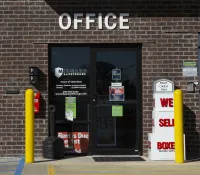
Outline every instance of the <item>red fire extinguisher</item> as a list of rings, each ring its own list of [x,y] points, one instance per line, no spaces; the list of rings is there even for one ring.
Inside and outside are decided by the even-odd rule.
[[[40,112],[40,97],[42,95],[38,92],[36,93],[34,93],[34,111],[36,114]]]

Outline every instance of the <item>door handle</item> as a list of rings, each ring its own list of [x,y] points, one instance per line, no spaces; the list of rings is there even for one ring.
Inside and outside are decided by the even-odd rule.
[[[92,100],[95,105],[94,106],[94,107],[98,107],[99,105],[99,97],[98,93],[94,93],[93,98]]]

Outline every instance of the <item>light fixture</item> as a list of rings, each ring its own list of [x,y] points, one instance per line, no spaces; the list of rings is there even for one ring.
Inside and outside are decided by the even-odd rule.
[[[33,84],[37,84],[37,83],[39,79],[39,71],[38,67],[29,67],[30,73],[29,71],[30,75],[30,83]]]

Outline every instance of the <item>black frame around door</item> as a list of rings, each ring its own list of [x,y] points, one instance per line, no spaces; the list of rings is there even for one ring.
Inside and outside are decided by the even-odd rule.
[[[117,45],[113,44],[113,45],[101,47],[93,47],[91,50],[91,76],[90,81],[92,82],[91,85],[91,94],[96,94],[96,60],[97,52],[100,51],[135,51],[136,53],[136,82],[137,82],[136,91],[137,96],[136,97],[137,112],[136,116],[137,120],[136,147],[131,149],[111,149],[113,148],[107,149],[98,149],[96,148],[97,142],[97,135],[96,118],[95,113],[96,115],[96,102],[93,101],[93,97],[91,97],[91,112],[90,117],[91,125],[90,129],[91,135],[91,152],[94,156],[95,154],[102,155],[116,155],[114,154],[123,155],[137,155],[141,154],[142,150],[142,112],[141,114],[142,108],[142,70],[141,49],[141,45]]]
[[[142,142],[143,144],[142,135],[142,102],[142,51],[141,53],[142,44],[109,44],[78,44],[74,43],[76,44],[49,44],[48,47],[48,56],[49,60],[48,67],[48,104],[50,105],[52,104],[51,93],[52,95],[51,84],[51,78],[52,74],[51,69],[51,48],[54,47],[90,47],[91,49],[91,59],[89,69],[89,73],[91,77],[91,80],[95,78],[96,74],[95,75],[96,67],[96,62],[95,55],[96,51],[103,50],[123,50],[136,51],[137,57],[137,63],[136,61],[137,69],[137,88],[136,86],[137,92],[137,126],[138,124],[137,131],[137,145],[135,149],[123,151],[120,153],[125,154],[142,154],[143,150],[142,149]],[[89,152],[88,154],[92,155],[96,154],[95,143],[96,143],[95,139],[96,125],[93,124],[97,121],[93,117],[95,104],[93,101],[93,96],[96,86],[95,88],[95,83],[91,83],[90,85],[91,91],[90,97],[89,116],[88,120],[84,121],[74,121],[73,125],[89,125],[89,132],[90,136],[89,143]],[[55,125],[58,126],[65,126],[67,127],[71,124],[66,121],[62,120],[63,121],[55,121]],[[50,134],[50,123],[49,121],[49,136]],[[48,120],[50,121],[50,115],[49,117],[48,115]],[[55,132],[55,136],[57,135]]]

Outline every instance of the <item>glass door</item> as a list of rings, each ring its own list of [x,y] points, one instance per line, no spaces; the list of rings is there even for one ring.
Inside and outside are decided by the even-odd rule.
[[[119,154],[133,154],[138,151],[137,144],[139,127],[138,112],[139,108],[137,98],[141,98],[138,89],[139,81],[141,78],[137,73],[138,71],[137,50],[131,49],[119,49],[93,49],[91,59],[93,72],[96,74],[91,75],[91,86],[92,86],[91,90],[93,94],[92,111],[92,119],[91,117],[92,125],[92,135],[93,143],[92,150],[93,154]]]
[[[55,114],[55,135],[63,139],[65,144],[65,153],[69,154],[73,153],[78,154],[88,154],[89,150],[89,129],[90,121],[89,123],[90,93],[90,75],[89,71],[90,59],[90,47],[61,45],[51,45],[49,51],[50,49],[49,75],[49,104],[54,105],[56,109]]]

